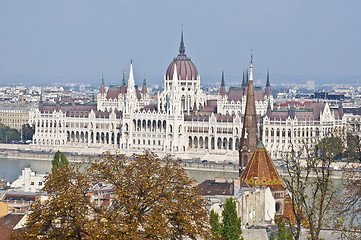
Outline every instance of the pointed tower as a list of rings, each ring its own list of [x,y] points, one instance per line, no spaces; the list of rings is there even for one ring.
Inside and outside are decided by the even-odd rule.
[[[222,71],[222,78],[220,91],[220,95],[223,97],[227,96],[226,95],[225,83],[224,78],[224,71]]]
[[[267,79],[265,92],[265,96],[268,98],[270,98],[271,94],[270,82],[269,77],[269,71],[267,71]]]
[[[183,30],[182,28],[181,35],[181,40],[179,50],[179,56],[185,56],[185,47],[183,39]]]
[[[291,103],[288,115],[289,115],[291,119],[294,119],[295,117],[295,109],[293,100],[293,96],[291,99]]]
[[[250,85],[249,84],[249,73],[247,69],[246,71],[246,86]]]
[[[271,118],[272,114],[271,103],[270,104],[270,99],[268,99],[268,104],[266,114],[268,118]]]
[[[104,84],[103,71],[102,73],[101,80],[100,93],[101,95],[105,94],[105,88]]]
[[[242,135],[240,140],[239,157],[239,175],[241,175],[242,169],[246,166],[249,159],[251,155],[255,149],[257,145],[257,138],[258,140],[257,131],[257,120],[255,102],[254,90],[253,85],[253,68],[252,55],[251,57],[250,70],[250,74],[247,95],[246,108],[243,123]]]
[[[242,86],[241,84],[242,88],[246,85],[245,79],[245,75],[243,70],[242,82]]]
[[[126,94],[126,86],[125,75],[125,71],[123,70],[122,82],[121,89],[121,93],[122,95]]]
[[[147,87],[146,82],[146,78],[144,77],[142,89],[142,94],[145,95],[147,94]]]
[[[126,96],[126,110],[129,114],[130,113],[136,110],[137,98],[135,86],[135,83],[133,73],[132,61],[131,60],[129,75],[127,91]]]

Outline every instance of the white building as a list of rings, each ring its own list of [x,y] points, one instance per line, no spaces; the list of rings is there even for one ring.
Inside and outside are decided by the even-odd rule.
[[[45,176],[46,178],[47,174],[39,174],[33,171],[32,171],[30,167],[25,167],[22,171],[22,175],[20,175],[18,179],[11,183],[10,187],[14,189],[15,191],[28,192],[40,192],[44,184]]]
[[[157,102],[151,102],[144,80],[141,91],[136,87],[133,71],[133,65],[130,66],[129,77],[127,87],[123,76],[122,86],[111,86],[106,90],[103,77],[96,103],[84,104],[76,104],[70,99],[62,99],[55,104],[40,103],[39,109],[35,114],[36,129],[33,140],[33,150],[61,150],[98,154],[105,151],[131,153],[149,150],[159,153],[189,154],[185,157],[198,157],[214,155],[219,161],[219,155],[228,156],[236,162],[243,124],[243,116],[245,109],[248,86],[248,76],[243,78],[242,87],[233,87],[226,93],[223,73],[220,94],[214,99],[207,99],[206,95],[201,88],[200,76],[191,59],[186,56],[182,33],[179,54],[170,64],[164,77],[164,91],[157,93]],[[264,142],[272,157],[280,158],[285,150],[292,144],[299,145],[301,137],[309,135],[321,137],[326,135],[327,130],[338,128],[346,124],[342,117],[320,103],[315,105],[316,111],[306,114],[296,110],[282,112],[278,110],[272,110],[274,101],[270,87],[269,75],[267,73],[267,82],[265,92],[258,88],[254,88],[256,111],[259,116],[259,124]]]

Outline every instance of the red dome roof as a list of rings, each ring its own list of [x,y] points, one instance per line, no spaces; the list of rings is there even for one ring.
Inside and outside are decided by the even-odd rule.
[[[181,80],[186,80],[184,79],[190,80],[194,79],[193,80],[197,79],[198,74],[196,66],[193,63],[186,55],[180,55],[172,61],[169,66],[166,73],[166,79],[173,80],[174,68],[176,65],[177,67],[177,71],[178,79]]]
[[[174,69],[175,65],[177,67],[177,71],[178,79],[181,80],[193,80],[197,79],[198,75],[198,73],[197,69],[193,63],[190,58],[188,58],[185,54],[185,49],[183,39],[183,32],[182,30],[181,36],[181,40],[179,50],[179,54],[170,64],[166,72],[166,79],[171,80],[173,80]]]

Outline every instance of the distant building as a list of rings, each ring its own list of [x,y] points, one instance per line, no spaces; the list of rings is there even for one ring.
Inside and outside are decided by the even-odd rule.
[[[46,178],[47,174],[39,174],[33,171],[32,171],[30,167],[25,167],[22,171],[22,175],[9,186],[15,190],[15,191],[28,192],[33,192],[31,193],[40,192],[44,184],[45,176]]]
[[[0,122],[6,126],[7,126],[14,129],[21,130],[22,126],[26,124],[32,125],[33,122],[34,124],[34,118],[35,112],[38,108],[38,104],[34,103],[23,103],[18,102],[14,103],[0,103]]]

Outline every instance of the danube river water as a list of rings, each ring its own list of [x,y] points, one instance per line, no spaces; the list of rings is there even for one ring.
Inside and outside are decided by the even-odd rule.
[[[30,166],[32,170],[41,173],[47,173],[51,172],[51,161],[37,160],[16,159],[4,158],[0,158],[0,179],[5,178],[8,182],[12,182],[18,178],[21,174],[22,169],[26,166]],[[211,169],[203,170],[191,170],[187,169],[186,172],[199,183],[207,179],[213,179],[219,177],[234,178],[238,176],[238,172],[232,172],[212,171]]]

